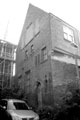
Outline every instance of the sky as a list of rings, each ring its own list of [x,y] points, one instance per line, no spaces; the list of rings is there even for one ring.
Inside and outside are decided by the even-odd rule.
[[[47,12],[49,12],[57,16],[68,23],[76,28],[80,31],[80,12],[79,14],[80,10],[80,0],[0,0],[0,39],[5,40],[12,43],[13,44],[18,45],[18,43],[20,39],[21,33],[25,19],[29,5],[29,3],[33,4],[33,5],[38,7],[42,9]]]

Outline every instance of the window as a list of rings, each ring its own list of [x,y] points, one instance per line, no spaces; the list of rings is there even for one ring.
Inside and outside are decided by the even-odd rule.
[[[40,63],[40,54],[38,54],[37,57],[38,61],[37,59],[39,65]]]
[[[14,107],[13,110],[15,108],[17,110],[29,110],[29,109],[26,103],[22,102],[15,102],[13,103]]]
[[[35,55],[35,64],[36,66],[40,64],[40,55],[39,53],[36,57]]]
[[[47,49],[48,48],[44,47],[41,52],[42,60],[43,61],[47,60]]]
[[[63,26],[64,38],[65,39],[71,42],[74,42],[74,39],[73,30],[67,27],[68,26]]]
[[[4,52],[6,48],[6,52],[10,54],[12,53],[12,48],[8,47],[4,48]]]
[[[34,51],[34,47],[35,46],[31,45],[31,53],[35,52]]]
[[[26,50],[25,53],[25,57],[27,60],[28,56],[28,50]]]
[[[30,70],[29,70],[25,72],[25,77],[28,82],[30,79]]]

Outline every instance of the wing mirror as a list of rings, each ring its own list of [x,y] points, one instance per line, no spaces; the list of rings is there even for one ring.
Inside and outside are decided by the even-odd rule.
[[[6,106],[2,106],[4,107],[2,108],[6,110]]]
[[[29,107],[29,110],[32,110],[32,107]]]

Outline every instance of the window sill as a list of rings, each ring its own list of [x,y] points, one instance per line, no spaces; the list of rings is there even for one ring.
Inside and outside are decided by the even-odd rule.
[[[77,48],[79,46],[74,42],[72,42],[67,39],[64,38],[64,40],[70,43],[73,47]]]
[[[72,42],[71,41],[71,45],[76,48],[78,48],[78,45],[76,43]]]
[[[70,43],[71,43],[71,41],[67,39],[64,38],[64,40]]]
[[[46,59],[41,61],[41,65],[42,64],[48,60],[48,58]]]

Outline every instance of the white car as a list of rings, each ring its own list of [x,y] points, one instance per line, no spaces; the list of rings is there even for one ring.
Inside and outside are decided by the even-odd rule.
[[[11,115],[12,119],[13,120],[39,120],[39,115],[33,111],[29,109],[29,107],[25,101],[14,99],[2,99],[1,101],[0,99],[0,104],[3,108],[7,110],[7,112]]]

